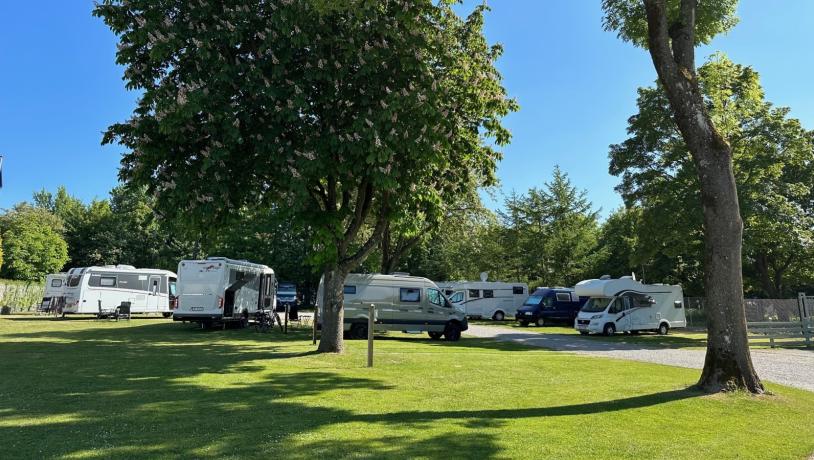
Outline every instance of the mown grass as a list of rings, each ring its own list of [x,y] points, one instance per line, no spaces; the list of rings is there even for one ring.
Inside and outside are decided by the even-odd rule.
[[[314,354],[309,332],[259,334],[251,330],[204,331],[158,319],[140,319],[121,323],[27,317],[0,318],[0,457],[11,458],[525,458],[803,458],[814,452],[814,393],[769,384],[774,396],[754,397],[743,394],[705,396],[687,389],[698,377],[697,371],[649,364],[570,355],[493,341],[464,338],[459,343],[433,342],[421,336],[397,334],[376,338],[376,368],[365,368],[365,342],[348,342],[348,352],[340,356]]]

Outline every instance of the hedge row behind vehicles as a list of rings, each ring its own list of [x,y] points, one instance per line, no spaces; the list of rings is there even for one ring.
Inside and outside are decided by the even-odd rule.
[[[428,279],[404,274],[348,274],[344,284],[344,331],[351,338],[360,339],[367,338],[369,307],[372,303],[375,307],[375,331],[384,331],[427,332],[431,338],[437,340],[443,338],[449,341],[457,341],[468,326],[464,307],[451,304],[437,285]],[[320,312],[319,319],[323,317],[322,313],[324,292],[323,282],[321,279],[317,294],[317,306]]]

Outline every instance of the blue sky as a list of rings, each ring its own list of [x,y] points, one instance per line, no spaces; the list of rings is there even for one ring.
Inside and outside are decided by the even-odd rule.
[[[626,118],[635,113],[636,87],[652,84],[655,74],[648,55],[602,30],[599,1],[490,0],[492,11],[487,18],[487,35],[490,41],[503,43],[506,52],[499,64],[510,94],[518,100],[522,109],[505,120],[514,137],[498,170],[504,192],[523,191],[548,181],[554,165],[560,165],[578,187],[587,189],[589,199],[606,214],[622,202],[613,189],[618,180],[608,174],[607,146],[625,139]],[[91,17],[92,1],[43,0],[36,2],[0,1],[0,154],[4,155],[4,187],[0,192],[0,208],[7,208],[42,188],[53,190],[61,183],[81,199],[104,198],[116,183],[120,146],[100,146],[101,134],[108,124],[128,118],[137,94],[125,91],[120,68],[114,64],[116,39],[98,19]],[[699,60],[717,49],[727,53],[735,62],[751,65],[760,73],[769,101],[793,108],[791,113],[810,129],[814,128],[814,91],[810,90],[814,64],[811,51],[814,40],[814,0],[785,0],[781,2],[742,0],[739,8],[740,24],[726,36],[721,36],[699,53]]]

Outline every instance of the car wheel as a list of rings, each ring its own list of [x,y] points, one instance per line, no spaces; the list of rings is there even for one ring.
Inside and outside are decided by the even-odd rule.
[[[542,327],[546,325],[545,319],[541,317],[535,321],[535,325],[539,327]]]
[[[529,323],[528,321],[520,321],[519,324],[523,327],[528,327]]]
[[[446,341],[450,341],[454,342],[459,340],[461,336],[461,327],[456,323],[449,323],[446,328],[444,332],[444,337]]]
[[[578,332],[582,335],[587,335],[590,333],[587,331],[580,331]]]
[[[607,323],[603,329],[603,332],[605,336],[613,336],[616,331],[615,325],[612,323]]]
[[[495,312],[492,318],[493,320],[498,321],[502,321],[505,319],[505,315],[502,311],[498,311],[496,312]]]
[[[661,335],[667,335],[669,331],[669,326],[665,323],[661,323],[658,329],[658,334]]]
[[[433,331],[428,331],[429,337],[433,340],[439,340],[443,337],[444,333],[443,332]]]
[[[362,340],[367,338],[368,334],[368,329],[367,324],[358,323],[351,325],[350,335],[352,339]]]

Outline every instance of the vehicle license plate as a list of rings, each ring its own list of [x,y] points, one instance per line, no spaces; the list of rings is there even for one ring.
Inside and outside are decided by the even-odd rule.
[[[191,310],[194,311],[202,311],[205,309],[202,307],[192,307]]]

